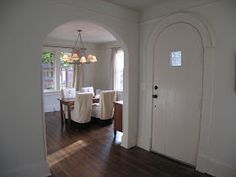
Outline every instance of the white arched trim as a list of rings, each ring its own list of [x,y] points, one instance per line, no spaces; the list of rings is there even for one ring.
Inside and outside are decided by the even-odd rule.
[[[102,27],[111,33],[117,40],[120,45],[120,46],[124,51],[125,55],[124,62],[125,60],[124,73],[124,79],[123,98],[124,96],[123,103],[123,134],[121,147],[122,146],[126,148],[130,148],[136,145],[136,138],[132,138],[137,136],[136,135],[136,131],[137,127],[136,124],[137,122],[136,117],[138,117],[131,112],[138,112],[136,111],[130,111],[131,108],[135,109],[137,108],[133,106],[136,101],[130,99],[136,99],[137,96],[133,96],[133,90],[132,92],[134,86],[130,83],[130,77],[136,76],[137,75],[129,72],[131,72],[129,67],[130,63],[134,63],[130,60],[135,60],[136,56],[130,57],[130,52],[131,50],[129,46],[127,45],[127,41],[124,40],[121,34],[117,33],[113,28],[113,27],[108,25],[108,24],[101,22],[99,19],[93,20],[83,17],[77,17],[77,20],[72,20],[75,21],[84,21],[96,24]],[[46,132],[45,117],[44,112],[42,109],[43,130],[44,134],[43,137],[44,141],[45,159],[47,155],[46,138]],[[66,19],[66,20],[58,22],[57,23],[52,25],[50,29],[47,30],[43,36],[46,38],[47,34],[57,27],[61,25],[72,21],[70,19]],[[41,101],[43,104],[43,92],[41,92]],[[134,130],[133,132],[128,130],[132,128]],[[43,40],[41,40],[41,43],[43,47]],[[136,52],[131,52],[132,53],[134,54]],[[134,79],[132,80],[136,80],[138,79]]]
[[[194,28],[198,30],[202,40],[204,55],[203,83],[202,104],[201,114],[200,135],[196,167],[197,171],[206,172],[207,164],[208,149],[209,139],[209,132],[211,121],[212,114],[213,94],[213,85],[214,77],[213,73],[214,61],[214,51],[215,41],[213,37],[212,33],[206,25],[192,14],[188,13],[177,13],[164,18],[160,21],[149,36],[144,50],[144,57],[146,57],[146,69],[147,73],[146,78],[146,88],[144,94],[146,98],[146,104],[144,110],[146,117],[147,115],[148,126],[150,130],[147,135],[146,139],[149,140],[149,146],[144,148],[151,150],[152,132],[152,121],[153,117],[152,112],[152,98],[150,93],[152,93],[153,77],[154,50],[155,45],[159,35],[164,29],[172,24],[179,23],[187,23],[194,27]]]

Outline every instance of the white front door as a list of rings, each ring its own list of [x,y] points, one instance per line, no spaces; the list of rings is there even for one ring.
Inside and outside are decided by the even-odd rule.
[[[169,26],[163,30],[157,40],[155,48],[154,71],[154,85],[159,87],[155,89],[153,86],[153,94],[158,96],[157,98],[153,98],[153,114],[152,137],[152,151],[165,155],[172,158],[195,166],[198,147],[200,127],[202,88],[203,64],[203,47],[200,35],[198,31],[194,27],[189,24],[183,23],[176,23]]]

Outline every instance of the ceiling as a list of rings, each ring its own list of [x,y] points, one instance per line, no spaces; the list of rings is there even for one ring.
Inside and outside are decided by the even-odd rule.
[[[88,22],[84,21],[71,21],[73,22],[69,22],[57,27],[53,31],[48,34],[47,39],[47,40],[52,41],[56,40],[69,41],[75,41],[77,37],[78,33],[77,30],[80,29],[82,30],[81,34],[83,42],[100,43],[111,42],[116,41],[116,39],[112,34],[102,27],[93,23]]]
[[[135,10],[141,10],[149,7],[153,5],[154,4],[160,4],[167,1],[168,0],[104,0],[104,1],[112,3],[118,5],[129,8]]]
[[[102,27],[93,23],[88,22],[84,21],[74,21],[72,22],[66,23],[58,27],[48,34],[47,41],[65,41],[74,42],[76,39],[78,33],[77,32],[78,29],[82,29],[82,38],[84,42],[99,43],[103,43],[116,41],[116,38],[108,31]],[[138,11],[142,11],[146,8],[158,5],[169,2],[176,2],[176,0],[101,0],[118,5]],[[204,0],[188,0],[188,2],[193,2],[202,1]]]
[[[53,42],[68,42],[72,44],[76,39],[78,34],[77,30],[81,28],[82,32],[81,34],[84,42],[97,43],[103,43],[116,41],[116,38],[108,31],[102,27],[96,24],[84,21],[71,21],[73,22],[69,22],[57,27],[53,31],[48,34],[46,41]],[[141,10],[145,8],[149,7],[154,4],[160,4],[169,0],[102,0],[104,1],[118,5],[135,10]]]

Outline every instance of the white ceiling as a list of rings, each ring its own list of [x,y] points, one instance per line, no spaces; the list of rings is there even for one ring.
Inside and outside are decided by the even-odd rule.
[[[102,27],[93,23],[82,21],[76,21],[72,22],[69,22],[57,27],[53,31],[48,34],[47,39],[47,40],[52,41],[54,40],[74,41],[76,40],[78,34],[77,30],[80,29],[82,30],[81,34],[83,42],[102,43],[116,41],[116,39],[112,34]]]
[[[129,8],[135,10],[141,10],[151,6],[155,4],[159,4],[168,1],[166,0],[104,0],[104,1],[112,3],[118,5]]]
[[[66,23],[58,27],[48,34],[47,41],[65,41],[74,42],[76,39],[78,33],[77,32],[78,29],[82,29],[82,38],[84,42],[99,43],[111,42],[116,41],[116,38],[108,31],[102,27],[93,23],[88,22],[84,21],[76,21],[72,22]],[[176,0],[101,0],[118,5],[138,11],[141,11],[147,8],[154,6],[160,5],[166,3],[172,2],[176,2]],[[205,0],[187,0],[187,2],[192,2],[203,1]]]
[[[70,22],[62,25],[53,30],[48,36],[46,40],[49,41],[65,41],[74,42],[76,39],[78,33],[77,32],[78,29],[82,29],[82,38],[84,42],[99,43],[111,42],[116,41],[116,39],[112,34],[102,27],[93,23],[91,23],[84,21],[73,21],[75,22]],[[159,5],[170,2],[176,2],[176,0],[101,0],[118,5],[135,10],[140,11],[144,10],[146,8]],[[184,0],[190,3],[193,2],[208,1],[206,0]],[[180,0],[177,1],[180,2]]]
[[[116,38],[108,31],[102,27],[93,23],[88,22],[84,21],[74,21],[72,22],[66,23],[56,28],[51,32],[48,35],[46,41],[57,42],[66,42],[66,41],[70,43],[75,41],[77,37],[78,33],[77,31],[78,29],[82,29],[82,33],[81,33],[83,41],[85,42],[98,43],[103,43],[116,41]],[[169,1],[170,0],[102,0],[108,2],[128,8],[135,10],[141,10],[155,4],[161,4],[161,3]]]

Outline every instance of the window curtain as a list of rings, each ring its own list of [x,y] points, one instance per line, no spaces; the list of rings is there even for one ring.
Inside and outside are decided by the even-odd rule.
[[[73,87],[77,90],[75,91],[80,91],[83,85],[84,80],[83,71],[83,66],[81,65],[74,65],[74,69],[73,82]]]
[[[110,65],[110,71],[109,75],[110,77],[109,84],[109,88],[110,90],[114,90],[114,85],[115,71],[114,72],[115,66],[115,59],[117,52],[119,48],[120,47],[113,47],[115,48],[111,48],[111,52]]]

